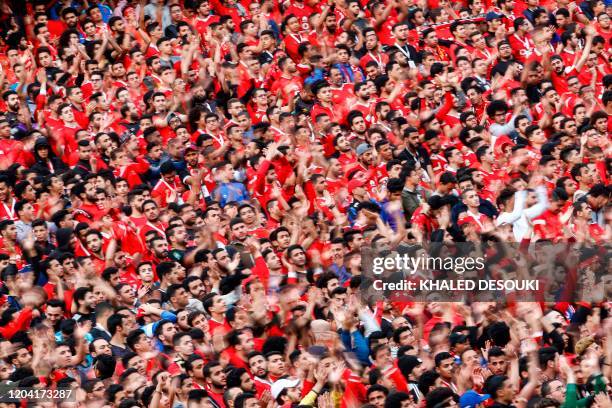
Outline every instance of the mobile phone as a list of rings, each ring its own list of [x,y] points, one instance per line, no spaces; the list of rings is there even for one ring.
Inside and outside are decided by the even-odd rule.
[[[251,253],[247,252],[240,252],[240,265],[244,268],[250,269],[254,267],[255,266],[254,259]]]

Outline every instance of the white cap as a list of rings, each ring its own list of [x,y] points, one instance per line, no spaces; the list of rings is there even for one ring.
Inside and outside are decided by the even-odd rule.
[[[273,383],[271,387],[271,394],[275,400],[285,388],[292,388],[298,386],[300,380],[298,379],[282,378]]]

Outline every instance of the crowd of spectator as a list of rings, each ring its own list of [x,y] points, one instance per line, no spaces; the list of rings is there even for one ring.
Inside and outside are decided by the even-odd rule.
[[[0,407],[219,408],[612,408],[612,276],[607,247],[612,235],[612,142],[612,3],[606,0],[187,0],[0,0],[0,388],[72,390],[67,401],[0,401]],[[518,245],[526,253],[538,242],[557,249],[535,274],[557,276],[547,299],[522,301],[504,295],[491,302],[411,301],[400,297],[373,298],[364,289],[372,284],[361,256],[365,248],[386,254],[427,252],[434,243],[466,244],[481,254],[491,242]],[[534,266],[504,252],[502,265],[483,274],[508,277],[514,269]]]

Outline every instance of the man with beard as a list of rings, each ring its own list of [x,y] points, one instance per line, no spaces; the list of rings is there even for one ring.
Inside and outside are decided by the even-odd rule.
[[[170,245],[169,257],[174,260],[178,262],[182,263],[187,249],[187,231],[183,225],[170,226],[166,231],[166,236],[168,241]]]
[[[13,127],[17,125],[19,121],[18,116],[21,104],[17,92],[10,90],[12,91],[6,91],[2,96],[7,108],[7,110],[5,114],[10,126]]]
[[[95,186],[92,181],[85,181],[77,184],[72,188],[71,193],[72,195],[77,197],[81,200],[81,204],[75,211],[74,219],[79,222],[91,223],[94,219],[100,219],[104,214],[106,210],[100,208],[97,204],[97,197],[95,193]]]
[[[249,233],[245,222],[240,218],[235,218],[231,220],[229,225],[231,234],[231,238],[230,245],[242,252],[246,250],[246,246],[245,241],[249,235]]]
[[[337,159],[341,166],[345,167],[349,165],[353,164],[357,162],[357,158],[351,147],[349,140],[347,136],[343,134],[339,134],[339,135],[335,137],[333,143],[336,150],[333,156]]]
[[[227,408],[223,396],[226,386],[226,374],[221,364],[217,361],[211,361],[204,366],[203,373],[209,397],[212,403],[215,408]]]
[[[162,262],[169,261],[169,255],[168,244],[165,238],[154,234],[158,234],[154,231],[150,231],[151,234],[156,235],[148,240],[148,248],[149,252],[145,255],[145,261],[151,263],[154,267],[155,270]]]
[[[425,149],[421,146],[420,135],[417,129],[412,127],[409,127],[404,130],[404,139],[406,143],[405,149],[401,151],[397,157],[399,160],[406,161],[409,166],[417,168],[421,167],[421,168],[425,169],[431,180],[433,177],[433,172],[429,155]]]
[[[143,202],[141,211],[144,215],[146,219],[146,223],[140,228],[139,233],[140,238],[143,242],[147,242],[146,236],[149,231],[154,231],[158,233],[160,237],[164,237],[167,225],[159,219],[159,206],[154,200],[150,199]]]
[[[351,132],[348,137],[351,142],[354,143],[365,142],[366,140],[367,124],[363,114],[360,111],[354,110],[347,115],[347,121],[350,127]]]
[[[248,371],[248,367],[247,369],[241,367],[239,368],[234,368],[228,372],[227,379],[227,385],[228,389],[239,387],[239,389],[245,393],[257,393],[258,396],[261,397],[261,395],[258,391],[255,383]]]
[[[95,316],[94,312],[96,300],[91,287],[84,287],[84,286],[76,289],[73,294],[73,300],[76,307],[76,312],[73,316],[73,320],[77,321],[77,322],[94,321]]]
[[[135,136],[140,130],[140,125],[139,121],[140,117],[136,106],[133,102],[129,101],[120,108],[121,119],[112,126],[117,132],[122,140],[127,140],[131,136]]]
[[[149,191],[142,190],[141,188],[135,188],[127,193],[127,202],[129,206],[131,211],[131,215],[129,217],[129,222],[137,228],[139,228],[145,225],[147,221],[147,219],[142,212],[142,205],[146,199],[144,194],[149,195]]]
[[[581,55],[577,62],[568,70],[565,64],[562,57],[558,55],[553,55],[550,60],[551,74],[551,80],[558,94],[562,95],[570,91],[567,82],[570,76],[578,76],[588,59],[590,54],[594,37],[597,33],[592,26],[589,25],[584,28],[584,32],[586,35],[586,42],[581,52]]]
[[[508,362],[505,354],[503,350],[499,347],[492,347],[489,351],[487,355],[487,366],[493,375],[505,375],[508,369]]]
[[[259,390],[269,390],[271,386],[273,381],[268,377],[268,365],[267,361],[262,353],[257,351],[252,351],[254,352],[249,353],[247,357],[248,366],[249,370],[253,377],[258,393],[262,392]]]
[[[191,275],[184,280],[183,285],[190,295],[190,305],[186,306],[188,310],[195,310],[204,311],[204,309],[201,301],[206,295],[206,289],[201,278],[200,277]],[[192,302],[195,306],[196,302],[200,303],[195,307],[191,307]]]
[[[106,256],[103,249],[104,245],[102,233],[99,231],[94,229],[90,229],[85,236],[86,245],[87,249],[91,255],[90,256],[95,265],[95,266],[99,276],[107,266],[106,257],[107,255],[112,260],[115,245],[116,247],[116,241],[108,246],[112,245],[111,252],[107,252]]]
[[[224,350],[224,353],[227,357],[230,364],[236,367],[247,369],[249,368],[248,363],[248,355],[254,351],[254,343],[252,330],[249,328],[244,328],[242,329],[232,330],[227,336],[227,340],[230,346],[230,347]]]
[[[183,221],[187,236],[187,240],[192,240],[195,238],[195,234],[197,215],[194,209],[193,205],[186,203],[179,207],[179,215]]]

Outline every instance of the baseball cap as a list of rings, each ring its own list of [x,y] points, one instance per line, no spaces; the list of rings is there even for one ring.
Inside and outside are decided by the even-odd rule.
[[[363,187],[366,183],[366,181],[365,180],[353,179],[348,182],[348,189],[349,193],[352,193],[354,189],[358,188],[359,187]]]
[[[469,390],[460,397],[459,402],[460,408],[475,408],[479,404],[483,403],[485,401],[490,398],[490,394],[479,394],[473,390]]]
[[[461,217],[460,217],[457,222],[457,225],[460,227],[467,224],[472,224],[477,225],[477,223],[473,217],[468,215],[465,216]]]
[[[356,153],[359,157],[360,156],[365,153],[371,149],[371,147],[369,144],[365,143],[362,143],[356,147]]]
[[[271,387],[271,393],[274,399],[277,399],[281,392],[286,388],[291,388],[295,387],[299,384],[300,380],[298,379],[282,378],[273,383]]]
[[[499,19],[503,18],[503,15],[500,14],[492,11],[490,12],[488,12],[485,17],[486,21],[491,21],[495,19]]]

